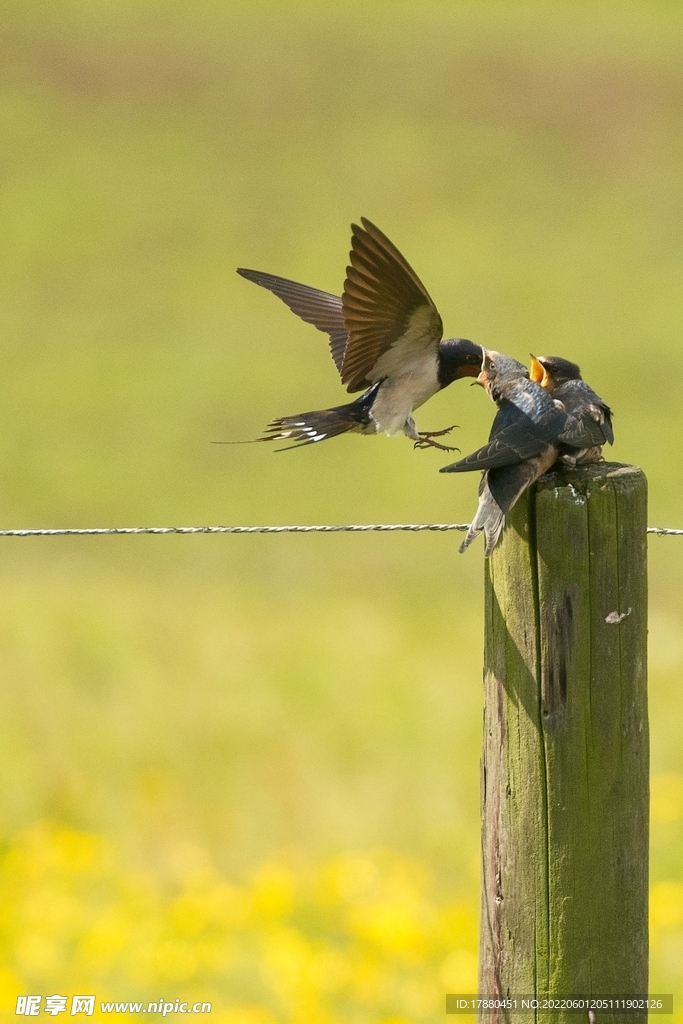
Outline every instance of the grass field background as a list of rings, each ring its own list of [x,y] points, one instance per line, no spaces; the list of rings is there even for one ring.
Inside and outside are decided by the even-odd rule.
[[[242,264],[339,292],[347,259],[350,222],[365,214],[389,234],[419,273],[440,309],[448,336],[465,336],[525,360],[530,352],[570,356],[615,410],[614,460],[642,465],[650,481],[650,524],[683,526],[683,260],[682,11],[677,3],[363,3],[281,2],[6,0],[0,34],[0,307],[3,311],[0,422],[0,518],[4,527],[469,521],[476,502],[476,479],[439,476],[439,452],[414,452],[406,439],[351,437],[277,456],[267,445],[223,447],[210,441],[255,437],[270,418],[345,400],[323,337],[233,271]],[[478,765],[481,724],[482,550],[457,555],[458,535],[409,535],[58,539],[4,540],[0,562],[0,816],[4,1014],[12,1018],[17,994],[89,991],[114,999],[211,998],[214,1019],[235,1024],[422,1023],[441,1015],[444,991],[475,987],[478,867]],[[683,996],[683,540],[650,541],[653,948],[651,989]],[[421,429],[460,423],[455,442],[469,452],[486,437],[493,409],[480,390],[456,384],[417,413]]]

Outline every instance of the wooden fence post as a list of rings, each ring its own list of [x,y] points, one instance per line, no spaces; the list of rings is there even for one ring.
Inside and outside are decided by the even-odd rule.
[[[608,996],[648,994],[647,888],[648,884],[648,732],[646,683],[647,595],[646,564],[646,476],[637,468],[605,463],[549,474],[518,503],[486,568],[485,705],[482,768],[482,882],[479,993],[497,996],[527,994]],[[596,1013],[597,1021],[647,1021],[645,1011],[630,1014]],[[552,1015],[553,1024],[588,1018],[561,1013]]]

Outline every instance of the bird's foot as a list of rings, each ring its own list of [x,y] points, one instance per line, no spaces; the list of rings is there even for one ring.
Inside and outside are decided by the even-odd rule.
[[[420,438],[427,438],[440,437],[448,434],[454,429],[458,428],[457,423],[447,428],[437,431],[422,431],[418,432]]]
[[[460,452],[459,448],[455,446],[448,446],[435,441],[429,437],[423,437],[414,443],[414,449],[419,449],[434,448],[446,452]]]
[[[453,425],[449,427],[438,431],[422,431],[418,432],[418,438],[414,444],[414,449],[425,449],[431,447],[445,452],[460,451],[460,449],[454,446],[448,446],[440,443],[433,440],[433,438],[446,435],[459,425]]]

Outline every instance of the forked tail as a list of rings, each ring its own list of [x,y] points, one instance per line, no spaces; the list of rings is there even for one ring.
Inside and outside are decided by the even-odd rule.
[[[325,440],[349,432],[368,432],[372,422],[370,411],[381,382],[379,382],[353,402],[341,406],[307,412],[275,419],[266,427],[263,435],[252,442],[234,442],[238,443],[253,443],[271,441],[277,442],[284,441],[289,443],[276,451],[284,451]]]

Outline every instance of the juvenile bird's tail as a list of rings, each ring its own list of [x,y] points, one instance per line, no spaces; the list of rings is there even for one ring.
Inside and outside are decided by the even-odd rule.
[[[479,503],[476,514],[460,547],[459,552],[463,553],[472,542],[484,531],[486,543],[485,556],[489,556],[493,550],[499,538],[505,524],[505,513],[498,504],[490,489],[488,480],[489,472],[484,472],[479,489]]]
[[[273,441],[277,442],[284,441],[289,443],[277,451],[283,451],[315,443],[348,432],[370,432],[372,422],[370,411],[381,382],[379,382],[353,402],[332,408],[307,412],[275,419],[266,428],[263,435],[254,442]]]
[[[486,541],[485,556],[489,557],[496,545],[504,528],[506,515],[514,506],[523,493],[553,465],[558,456],[558,448],[550,445],[544,452],[519,464],[501,467],[484,472],[479,489],[479,503],[477,511],[460,549],[461,554],[480,533],[484,532]]]

